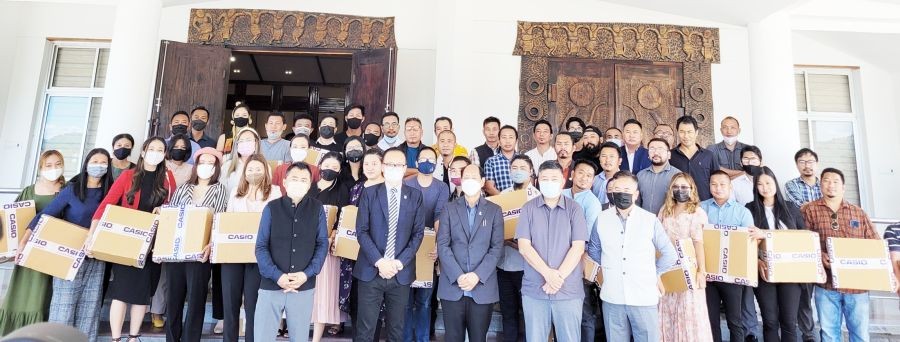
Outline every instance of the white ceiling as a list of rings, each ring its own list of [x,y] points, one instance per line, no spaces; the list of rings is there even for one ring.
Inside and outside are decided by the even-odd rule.
[[[754,0],[750,1],[728,0],[682,0],[678,1],[668,0],[603,0],[602,2],[612,3],[666,13],[699,19],[742,26],[752,22],[758,21],[776,12],[804,3],[810,0]]]

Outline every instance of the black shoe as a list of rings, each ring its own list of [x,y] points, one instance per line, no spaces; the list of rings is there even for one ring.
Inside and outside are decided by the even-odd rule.
[[[758,340],[756,336],[752,335],[748,335],[745,339],[745,342],[758,342]]]

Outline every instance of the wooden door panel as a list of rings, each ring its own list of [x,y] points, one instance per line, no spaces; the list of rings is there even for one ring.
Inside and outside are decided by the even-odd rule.
[[[359,51],[354,53],[353,57],[350,92],[350,104],[360,104],[364,106],[367,112],[365,125],[369,122],[379,122],[384,113],[393,110],[396,51],[392,48]]]
[[[615,127],[621,127],[627,119],[636,119],[643,124],[645,138],[652,137],[652,132],[656,125],[663,123],[674,124],[678,117],[683,114],[681,97],[682,79],[680,65],[656,63],[650,64],[628,64],[622,63],[616,65],[616,94]]]
[[[590,125],[601,127],[609,127],[614,109],[614,101],[615,97],[613,79],[613,63],[607,61],[587,60],[560,59],[549,61],[549,112],[548,121],[560,131],[565,131],[564,123],[567,118],[577,116]]]
[[[225,101],[227,92],[231,50],[227,48],[167,41],[162,40],[157,75],[149,136],[160,135],[166,137],[169,133],[169,125],[172,114],[179,110],[189,111],[196,106],[205,106],[209,112],[209,120],[205,133],[215,139],[222,131],[223,119],[231,114],[225,112]]]

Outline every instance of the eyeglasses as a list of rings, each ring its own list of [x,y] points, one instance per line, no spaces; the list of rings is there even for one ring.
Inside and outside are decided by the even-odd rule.
[[[817,161],[813,160],[798,160],[797,163],[799,165],[813,165],[817,163]]]
[[[831,215],[831,226],[832,230],[838,230],[839,226],[837,220],[837,218],[838,216],[836,212]]]

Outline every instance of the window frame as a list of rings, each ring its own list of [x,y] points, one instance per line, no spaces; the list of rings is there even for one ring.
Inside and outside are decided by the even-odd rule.
[[[815,151],[814,122],[846,122],[851,123],[854,143],[854,149],[858,189],[859,193],[860,205],[864,210],[871,212],[873,200],[869,173],[862,170],[868,170],[868,158],[866,144],[862,139],[864,135],[863,122],[863,112],[861,102],[861,90],[859,86],[859,69],[855,67],[795,66],[793,75],[802,74],[804,81],[806,111],[797,110],[798,120],[807,122],[807,129],[809,148]],[[809,74],[834,75],[847,75],[851,112],[839,112],[813,111],[810,98]]]

